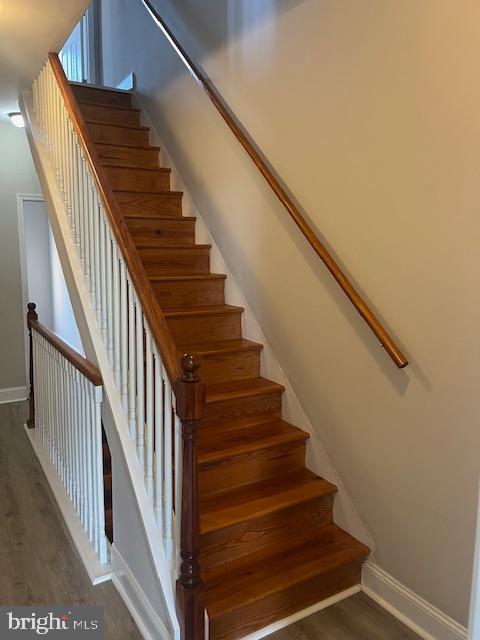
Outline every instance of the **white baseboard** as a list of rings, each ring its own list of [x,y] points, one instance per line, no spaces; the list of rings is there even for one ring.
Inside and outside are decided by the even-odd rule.
[[[252,633],[242,638],[242,640],[258,640],[288,626],[317,612],[333,605],[361,591],[362,589],[361,585],[356,585],[337,594],[327,599],[321,601],[305,609]]]
[[[142,636],[146,640],[171,640],[172,636],[168,631],[158,614],[118,550],[113,543],[111,560],[113,570],[112,579],[113,583],[123,600],[136,624]]]
[[[25,425],[25,430],[36,455],[39,461],[68,529],[77,550],[88,574],[92,584],[96,585],[111,579],[112,575],[111,564],[100,564],[100,563],[80,520],[76,513],[60,479],[55,468],[50,461],[48,456],[42,445],[37,441],[35,429],[28,429]]]
[[[406,587],[374,563],[368,561],[364,566],[362,576],[362,588],[364,592],[368,596],[425,640],[467,640],[467,629]]]
[[[20,386],[22,387],[17,387],[0,389],[0,404],[10,403],[23,401],[27,399],[29,395],[28,390],[26,386]]]

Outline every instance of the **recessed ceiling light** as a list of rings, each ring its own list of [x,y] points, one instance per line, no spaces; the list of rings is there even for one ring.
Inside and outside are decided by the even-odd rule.
[[[25,124],[23,116],[20,112],[12,112],[7,114],[10,119],[11,123],[15,126],[19,128],[24,128]]]

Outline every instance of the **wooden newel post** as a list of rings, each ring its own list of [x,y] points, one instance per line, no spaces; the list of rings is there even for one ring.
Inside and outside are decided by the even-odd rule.
[[[181,534],[180,549],[181,561],[180,576],[177,582],[177,609],[181,628],[182,640],[204,640],[204,619],[203,586],[201,578],[199,561],[200,525],[197,453],[198,424],[205,411],[205,386],[201,381],[199,373],[200,361],[198,357],[192,354],[184,354],[181,363],[182,376],[175,388],[177,413],[182,423],[182,436],[183,450]]]
[[[28,303],[27,324],[29,332],[29,347],[30,351],[29,356],[29,376],[30,380],[29,399],[29,417],[27,421],[27,428],[35,428],[35,413],[34,390],[34,377],[33,354],[33,341],[31,323],[34,320],[38,320],[38,315],[36,312],[36,304],[32,303]]]

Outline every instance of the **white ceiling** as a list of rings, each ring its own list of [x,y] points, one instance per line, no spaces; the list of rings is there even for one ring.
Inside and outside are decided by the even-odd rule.
[[[18,110],[18,97],[23,90],[29,88],[46,59],[48,52],[59,50],[90,3],[89,0],[0,0],[0,121],[5,119],[8,112]]]

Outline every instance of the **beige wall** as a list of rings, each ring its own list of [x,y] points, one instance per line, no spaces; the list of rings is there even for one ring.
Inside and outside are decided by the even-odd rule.
[[[473,0],[364,0],[360,2],[331,0],[220,0],[159,1],[192,52],[198,57],[242,121],[403,346],[412,362],[408,370],[398,372],[270,193],[248,159],[137,1],[103,0],[105,81],[113,84],[133,70],[138,74],[138,88],[174,161],[284,369],[375,540],[380,566],[455,619],[466,624],[473,546],[480,445],[478,410],[480,309],[478,267],[480,240],[480,4]]]
[[[22,297],[17,208],[16,193],[40,194],[40,188],[34,168],[25,132],[14,127],[9,123],[0,123],[0,389],[25,386],[24,313]]]

